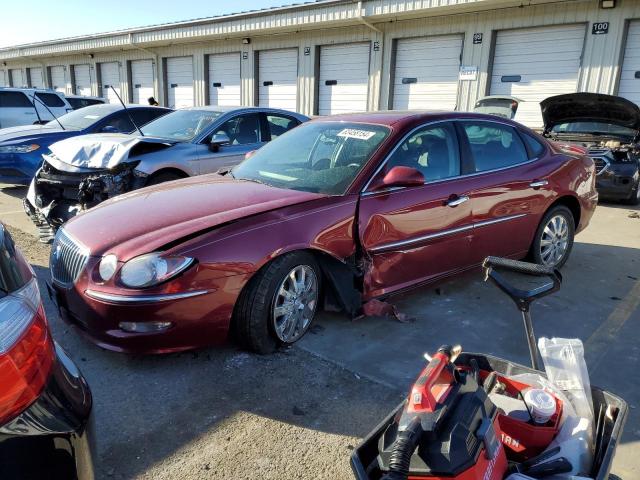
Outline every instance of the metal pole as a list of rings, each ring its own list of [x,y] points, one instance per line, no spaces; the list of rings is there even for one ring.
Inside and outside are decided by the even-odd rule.
[[[530,313],[528,307],[526,310],[522,310],[522,315],[530,353],[532,368],[536,370],[541,371],[538,358],[538,350],[535,335],[533,329]]]

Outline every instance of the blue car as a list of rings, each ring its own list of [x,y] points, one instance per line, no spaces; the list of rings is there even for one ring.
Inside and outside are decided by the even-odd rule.
[[[93,133],[131,133],[136,130],[129,117],[130,114],[137,126],[141,126],[172,111],[167,108],[138,105],[131,105],[127,107],[128,113],[121,105],[109,104],[104,104],[85,107],[62,116],[44,125],[27,125],[0,129],[0,183],[22,185],[28,185],[43,161],[42,154],[47,152],[50,145],[61,140],[71,137]]]

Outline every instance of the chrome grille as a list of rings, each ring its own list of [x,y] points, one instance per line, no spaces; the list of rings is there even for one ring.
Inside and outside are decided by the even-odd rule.
[[[609,148],[593,147],[588,150],[588,154],[594,162],[596,170],[597,175],[601,174],[609,165],[609,161],[606,157],[607,154],[610,154],[611,150]]]
[[[600,157],[594,157],[593,160],[595,164],[596,172],[596,174],[600,174],[606,167],[608,163],[607,162],[606,160]]]
[[[50,261],[50,270],[53,281],[61,286],[68,287],[72,286],[78,278],[89,258],[89,251],[66,233],[63,228],[60,228],[57,233],[52,246]]]

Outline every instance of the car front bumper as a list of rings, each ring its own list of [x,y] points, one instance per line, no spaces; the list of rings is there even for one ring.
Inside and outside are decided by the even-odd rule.
[[[0,428],[0,478],[7,480],[19,479],[90,480],[94,479],[94,434],[92,410],[92,397],[88,385],[75,365],[60,346],[55,344],[56,357],[48,383],[36,401],[15,418]]]
[[[23,185],[28,185],[36,172],[40,163],[42,162],[42,158],[34,158],[29,154],[14,154],[2,153],[0,156],[0,183],[6,184]]]
[[[639,180],[639,168],[634,164],[625,165],[617,164],[611,164],[596,177],[596,186],[601,198],[605,199],[620,200],[625,200],[630,198]]]

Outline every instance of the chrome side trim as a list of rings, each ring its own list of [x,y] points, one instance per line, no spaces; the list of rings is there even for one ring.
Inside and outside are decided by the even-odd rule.
[[[516,214],[489,220],[482,221],[477,223],[454,228],[410,239],[388,243],[370,249],[371,252],[376,253],[381,253],[401,247],[406,247],[451,235],[471,230],[512,220],[526,216],[528,214],[522,213],[524,214]]]
[[[113,294],[87,289],[84,294],[93,299],[112,303],[127,304],[153,303],[169,301],[193,297],[203,295],[209,293],[209,290],[197,290],[186,292],[170,294],[142,295],[123,295]]]

